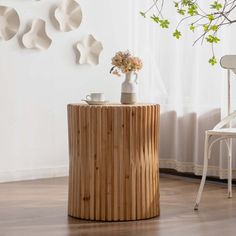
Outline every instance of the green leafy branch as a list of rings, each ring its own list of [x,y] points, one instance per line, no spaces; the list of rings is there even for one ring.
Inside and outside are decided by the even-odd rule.
[[[208,9],[204,9],[199,5],[199,0],[181,0],[177,1],[173,1],[173,3],[177,13],[181,18],[178,23],[173,33],[173,37],[179,40],[182,36],[181,30],[184,26],[188,28],[193,34],[197,32],[198,36],[193,43],[194,46],[200,40],[202,45],[205,42],[211,44],[212,56],[208,61],[211,65],[215,65],[217,61],[215,54],[214,49],[215,44],[219,43],[220,39],[217,35],[220,30],[226,26],[231,24],[236,23],[236,19],[231,19],[231,14],[236,8],[236,0],[213,0],[209,2]],[[153,0],[153,4],[145,11],[139,12],[145,18],[150,18],[153,22],[157,24],[164,29],[169,28],[170,24],[169,20],[163,16],[162,11],[166,0]]]

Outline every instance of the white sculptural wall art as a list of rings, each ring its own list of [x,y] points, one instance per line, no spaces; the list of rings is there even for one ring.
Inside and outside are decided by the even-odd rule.
[[[99,64],[99,58],[100,54],[103,49],[102,43],[96,40],[92,35],[85,36],[82,40],[77,43],[76,47],[78,54],[78,59],[77,63],[80,64],[86,64],[95,65]]]
[[[14,37],[17,33],[19,29],[20,25],[20,20],[18,14],[15,9],[5,6],[0,6],[0,39],[2,39],[6,41],[9,40]]]
[[[66,32],[71,31],[76,29],[80,26],[82,19],[82,11],[80,5],[74,0],[64,0],[60,6],[56,9],[54,15],[59,25],[60,32],[61,31]]]
[[[80,6],[77,1],[73,0],[63,0],[60,6],[57,7],[54,13],[55,18],[58,22],[60,31],[66,32],[71,31],[76,29],[80,26],[82,19],[82,11]],[[52,39],[48,35],[46,31],[46,22],[41,19],[35,19],[32,23],[30,30],[22,36],[22,42],[25,48],[32,49],[46,50],[50,47],[52,43]],[[99,62],[99,58],[100,54],[103,49],[102,43],[96,40],[92,35],[88,35],[76,44],[77,62],[79,64],[84,64],[97,65]],[[8,40],[15,36],[19,30],[20,26],[20,21],[19,16],[15,9],[5,6],[0,6],[0,39]]]
[[[45,50],[49,48],[52,42],[51,38],[47,35],[46,30],[46,23],[44,20],[40,19],[35,19],[32,24],[30,31],[23,35],[22,41],[24,46],[29,49],[36,49]]]

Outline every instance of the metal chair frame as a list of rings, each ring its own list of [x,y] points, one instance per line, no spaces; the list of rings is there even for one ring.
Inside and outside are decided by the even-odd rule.
[[[206,179],[208,166],[208,162],[211,157],[211,153],[213,145],[218,142],[224,140],[226,144],[228,153],[228,198],[232,198],[232,139],[236,137],[236,129],[232,130],[232,122],[236,116],[236,111],[231,112],[231,91],[230,82],[231,76],[230,72],[233,71],[236,75],[236,55],[227,55],[222,57],[220,63],[222,68],[227,69],[227,116],[223,119],[211,130],[205,131],[204,159],[203,173],[196,200],[194,210],[198,210],[202,194]],[[223,127],[227,126],[227,128]]]

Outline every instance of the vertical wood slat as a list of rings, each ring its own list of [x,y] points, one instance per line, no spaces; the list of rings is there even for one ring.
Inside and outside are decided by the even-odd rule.
[[[95,218],[96,220],[100,220],[101,218],[101,190],[100,186],[101,180],[101,159],[102,153],[101,148],[101,135],[102,137],[101,128],[101,119],[102,121],[101,107],[99,107],[97,108],[96,109],[97,116],[96,123],[97,128],[96,126],[97,131],[96,136],[96,169],[96,174],[95,197]]]
[[[128,106],[116,105],[101,106],[75,105],[68,105],[69,157],[70,162],[69,179],[68,215],[83,219],[109,221],[133,220],[151,218],[159,215],[159,170],[158,164],[159,142],[159,105],[149,104],[140,104]]]
[[[129,109],[125,107],[124,110],[125,110],[124,115],[124,134],[123,147],[124,153],[123,151],[124,169],[125,170],[124,177],[124,182],[125,186],[124,191],[125,195],[124,196],[125,202],[124,206],[125,210],[125,218],[126,220],[130,220],[130,188],[129,184],[130,180],[130,152],[129,154],[130,149],[129,130],[129,125],[130,127],[129,120]]]
[[[77,163],[76,161],[74,165],[77,166],[78,170],[75,168],[73,168],[73,164],[72,162],[72,167],[74,170],[75,173],[77,171],[78,180],[77,181],[79,182],[75,182],[74,185],[77,185],[78,190],[80,193],[82,188],[81,181],[81,176],[82,174],[80,170],[81,166],[81,157],[80,159],[81,153],[81,149],[82,145],[81,140],[81,128],[82,130],[81,124],[81,120],[80,118],[77,122],[77,117],[81,116],[80,115],[79,110],[73,109],[75,114],[74,118],[74,122],[76,122],[78,126],[77,134],[77,138],[78,142],[76,146],[74,147],[76,150],[77,156]],[[81,214],[81,209],[80,205],[81,199],[82,198],[81,194],[77,194],[75,190],[76,200],[77,198],[77,205],[76,203],[77,209],[77,214]]]
[[[120,138],[119,140],[120,134],[119,136],[120,126],[119,128],[120,120],[120,113],[118,109],[115,109],[113,115],[114,113],[113,135],[113,153],[114,157],[113,168],[114,171],[113,176],[114,174],[113,191],[113,215],[114,221],[118,221],[119,219],[119,203],[118,205],[119,199],[119,166],[120,168],[119,161],[119,146]]]
[[[113,158],[110,158],[113,156],[112,153],[113,146],[112,141],[112,121],[113,123],[112,116],[112,111],[113,110],[109,109],[107,111],[107,122],[106,120],[107,126],[107,152],[107,157],[106,161],[107,165],[106,172],[107,181],[106,186],[107,187],[106,192],[107,199],[106,202],[106,206],[107,211],[106,212],[107,220],[110,221],[112,220],[112,172],[113,168],[112,164],[113,162]]]
[[[136,117],[137,117],[135,109],[131,108],[130,119],[130,151],[131,169],[131,180],[130,184],[131,184],[130,188],[131,194],[131,219],[137,218],[136,217],[136,194],[137,196],[136,189],[136,181],[137,164],[136,145],[136,141],[137,139],[135,138],[137,134],[136,131]]]
[[[89,219],[90,205],[90,195],[89,190],[90,186],[89,181],[90,183],[90,171],[91,149],[90,136],[92,135],[90,132],[90,128],[91,126],[90,121],[90,117],[91,109],[85,109],[83,114],[85,115],[85,124],[84,131],[85,141],[85,145],[90,148],[86,148],[85,150],[86,160],[84,160],[84,172],[85,180],[84,178],[85,183],[84,187],[84,194],[83,198],[84,204],[85,219]]]
[[[140,152],[141,148],[141,138],[137,138],[137,142],[136,153],[136,170],[137,168],[136,177],[136,198],[136,208],[137,216],[136,214],[137,219],[141,219],[142,217],[142,206],[141,197],[142,193],[141,188],[141,157]],[[141,118],[141,110],[142,109],[138,108],[134,110],[136,110],[137,117],[136,115],[136,123],[135,127],[136,131],[136,136],[140,135],[140,127],[142,123]]]
[[[154,163],[153,163],[152,146],[152,141],[151,143],[152,135],[152,121],[151,123],[152,115],[152,106],[148,106],[148,113],[147,111],[148,117],[147,115],[148,123],[148,144],[149,142],[148,149],[148,155],[150,159],[150,161],[148,161],[149,171],[149,177],[148,175],[149,181],[149,214],[149,218],[152,214],[153,216],[152,197],[152,192],[153,188],[152,181],[152,171],[151,169]]]
[[[156,160],[155,158],[156,164],[154,167],[156,168],[155,173],[156,173],[157,189],[156,193],[157,195],[157,200],[155,208],[157,211],[157,215],[161,214],[160,213],[160,200],[159,183],[159,156],[160,138],[160,109],[157,109],[157,106],[155,112],[156,120],[155,124],[156,128],[154,138],[156,138],[155,146],[156,144],[155,152]]]
[[[149,214],[150,202],[150,191],[149,174],[149,169],[150,157],[148,151],[149,153],[149,144],[148,135],[149,131],[148,126],[148,107],[145,107],[144,110],[145,111],[144,113],[145,129],[144,127],[145,137],[145,146],[144,144],[145,152],[145,185],[146,203],[146,207],[145,205],[146,210],[145,214],[145,218],[150,218],[151,216],[151,214]]]
[[[79,146],[80,138],[79,140],[79,135],[75,135],[74,141],[74,162],[76,166],[79,166],[79,160],[81,160],[77,157],[79,157],[79,149],[78,151],[75,147],[78,146]],[[76,121],[77,112],[75,109],[73,112],[73,118],[74,128],[77,134],[79,131],[79,127]],[[78,171],[74,170],[73,179],[74,177],[73,182],[75,183],[79,183],[80,181],[79,176],[80,176]],[[79,202],[79,200],[76,196],[76,194],[74,194],[73,198],[76,206],[78,206]],[[76,193],[78,191],[79,185],[74,184],[75,192]],[[78,213],[79,209],[78,207],[77,207],[73,209],[76,215]]]
[[[72,135],[73,132],[72,131],[73,126],[72,121],[72,110],[70,106],[71,105],[68,105],[67,110],[68,128],[68,134],[69,152],[69,181],[68,198],[68,202],[72,202],[72,196],[73,184],[72,179],[73,175],[72,170],[73,172],[72,164],[70,163],[74,163],[72,161],[73,152],[72,154],[72,144],[73,140]],[[71,209],[72,204],[68,204],[68,212],[72,212],[72,207]]]
[[[155,175],[154,171],[151,171],[151,177],[150,175],[151,180],[151,198],[152,206],[155,206]],[[151,132],[150,137],[151,138],[153,137],[154,133],[154,124],[155,120],[154,113],[154,106],[151,106],[150,125]],[[152,161],[151,166],[154,166],[155,164],[154,148],[155,148],[154,142],[151,142],[151,159],[152,157],[151,163]],[[152,215],[154,215],[154,207],[152,207],[151,212]]]
[[[145,115],[144,117],[145,110],[145,106],[144,109],[140,108],[141,112],[140,117],[141,121],[140,122],[140,130],[141,128],[140,135],[140,149],[141,161],[140,165],[141,183],[141,203],[142,207],[141,214],[141,219],[144,219],[146,216],[146,204],[145,179],[146,168],[145,163],[145,141],[146,143],[145,136]]]
[[[119,185],[119,201],[119,220],[121,220],[121,221],[125,219],[124,196],[125,189],[124,178],[124,169],[123,148],[122,148],[124,143],[123,138],[124,140],[124,109],[119,109],[120,115],[120,120],[119,129],[120,131],[119,136],[120,140],[119,145],[119,164],[120,162],[119,171],[119,180],[120,178]]]
[[[96,138],[95,140],[96,134],[96,111],[94,107],[91,108],[90,120],[90,124],[89,129],[90,127],[89,133],[90,133],[89,137],[90,141],[90,161],[89,165],[90,169],[90,176],[89,185],[90,189],[89,190],[90,206],[89,219],[94,220],[95,218],[95,201],[94,197],[95,193],[95,167],[96,149],[96,144],[95,146]]]
[[[100,194],[101,200],[101,220],[105,221],[106,219],[106,198],[107,200],[106,191],[106,187],[107,183],[106,174],[107,162],[106,164],[107,148],[107,119],[106,108],[103,108],[101,112],[102,113],[101,120],[101,162],[101,167],[100,165],[101,173],[101,179],[100,186],[101,196]]]
[[[77,164],[76,161],[77,154],[76,149],[75,147],[77,146],[76,141],[76,134],[75,136],[76,130],[76,123],[75,119],[76,115],[76,111],[74,110],[72,110],[72,123],[74,127],[73,127],[75,130],[75,132],[72,132],[72,159],[71,161],[76,164]],[[73,213],[76,214],[75,212],[78,204],[76,200],[76,196],[77,186],[75,185],[76,179],[75,181],[76,171],[73,167],[72,169],[72,181],[73,185],[72,194],[72,201],[73,203],[76,207],[74,208],[72,208]]]
[[[86,124],[85,109],[86,108],[82,107],[79,110],[79,116],[78,114],[80,129],[80,137],[79,135],[80,141],[80,165],[78,169],[76,166],[76,164],[75,163],[74,169],[75,173],[76,171],[80,171],[81,175],[80,174],[81,178],[80,195],[80,202],[81,214],[80,212],[81,218],[85,219],[85,202],[84,202],[86,178],[85,173],[86,166],[85,165],[87,156],[86,155],[86,150],[87,149],[83,148],[86,144],[86,140],[85,138],[86,132],[85,128]]]

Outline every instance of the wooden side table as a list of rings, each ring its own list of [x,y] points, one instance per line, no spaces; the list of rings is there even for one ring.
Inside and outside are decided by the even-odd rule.
[[[159,170],[158,163],[159,141],[159,105],[151,104],[120,105],[92,106],[79,104],[69,104],[68,109],[69,141],[69,190],[68,215],[82,219],[108,221],[114,221],[135,220],[151,218],[159,215]]]

